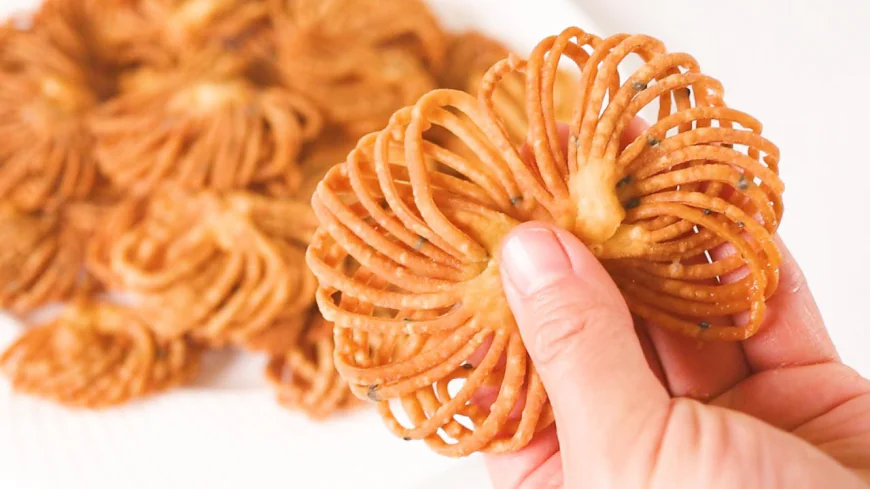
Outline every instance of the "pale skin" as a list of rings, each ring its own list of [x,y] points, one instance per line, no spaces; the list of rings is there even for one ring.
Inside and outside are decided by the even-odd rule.
[[[494,489],[591,488],[738,488],[789,489],[812,488],[863,489],[870,487],[870,382],[840,361],[801,270],[780,240],[783,257],[780,285],[769,301],[765,324],[756,335],[740,343],[700,343],[633,319],[615,284],[581,241],[569,232],[544,223],[530,222],[517,227],[507,236],[502,249],[502,281],[524,341],[548,391],[557,425],[539,434],[528,447],[514,454],[486,457]],[[642,125],[634,124],[630,130],[637,134]]]

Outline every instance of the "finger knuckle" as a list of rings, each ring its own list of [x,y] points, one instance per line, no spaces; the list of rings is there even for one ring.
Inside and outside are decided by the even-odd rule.
[[[557,283],[538,292],[534,300],[532,323],[536,329],[532,337],[531,353],[536,363],[543,364],[553,363],[559,359],[575,355],[584,348],[584,343],[589,340],[584,333],[591,328],[601,329],[619,320],[616,313],[608,306],[590,299],[569,285]]]
[[[757,471],[745,474],[735,473],[732,467],[750,467],[761,455],[763,440],[758,437],[758,431],[750,425],[740,422],[727,411],[709,407],[700,402],[683,398],[676,398],[671,401],[657,422],[650,422],[647,429],[654,430],[651,446],[638,445],[637,449],[647,449],[650,457],[649,487],[654,489],[672,487],[675,473],[679,472],[685,480],[707,481],[712,480],[720,481],[723,487],[785,487],[790,485],[774,481],[779,471]]]

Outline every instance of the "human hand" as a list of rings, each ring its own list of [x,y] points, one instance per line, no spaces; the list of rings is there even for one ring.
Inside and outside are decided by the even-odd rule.
[[[543,223],[525,223],[508,234],[502,249],[503,285],[528,351],[546,387],[555,413],[556,427],[539,434],[528,447],[514,454],[486,457],[495,489],[584,488],[870,488],[870,382],[840,362],[802,273],[782,243],[778,242],[783,254],[780,285],[768,302],[767,320],[758,333],[742,343],[701,343],[634,320],[614,283],[588,249],[570,233]]]

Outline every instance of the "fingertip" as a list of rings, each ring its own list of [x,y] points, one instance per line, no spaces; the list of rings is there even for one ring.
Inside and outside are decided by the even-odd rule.
[[[566,250],[557,236],[553,227],[540,222],[529,222],[519,225],[507,235],[502,246],[500,265],[505,285],[515,290],[521,296],[530,296],[548,284],[573,274],[572,264]]]
[[[566,381],[576,384],[586,377],[590,385],[597,384],[597,378],[613,371],[612,360],[630,369],[646,367],[646,362],[634,331],[632,318],[618,289],[603,267],[580,240],[567,231],[545,223],[530,222],[519,226],[508,235],[502,248],[501,265],[503,285],[505,293],[528,351],[549,390]],[[576,370],[581,364],[587,367],[582,373]]]
[[[640,136],[643,132],[647,130],[650,126],[645,120],[639,117],[634,117],[626,126],[620,136],[620,142],[621,148],[624,148]]]
[[[562,154],[567,154],[568,142],[570,135],[570,129],[568,124],[561,122],[557,123],[557,128],[559,140],[559,148]],[[528,141],[524,141],[520,148],[520,156],[528,163],[534,163],[535,158]]]
[[[563,275],[570,274],[582,281],[584,286],[596,289],[596,295],[604,299],[609,307],[620,308],[626,307],[618,288],[602,265],[581,240],[568,231],[552,224],[538,221],[529,221],[516,226],[506,237],[502,247],[501,258],[502,276],[511,280],[510,286],[524,286],[527,282],[542,279],[555,279],[554,275]],[[527,263],[536,258],[547,263]],[[519,265],[524,265],[523,270],[518,270]]]
[[[488,454],[484,456],[484,462],[491,479],[493,487],[498,489],[507,488],[529,488],[541,486],[529,484],[539,477],[555,475],[551,473],[554,468],[561,469],[561,463],[556,467],[552,467],[551,459],[559,460],[559,443],[555,425],[552,426],[537,434],[527,446],[516,452],[496,455]]]

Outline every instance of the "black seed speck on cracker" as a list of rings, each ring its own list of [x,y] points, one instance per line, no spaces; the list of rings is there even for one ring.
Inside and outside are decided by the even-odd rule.
[[[745,225],[746,224],[742,221],[737,221],[736,224],[738,227],[739,228],[743,228]]]
[[[661,141],[655,137],[649,136],[647,139],[647,143],[650,147],[654,147],[660,144]]]
[[[624,207],[626,210],[637,208],[640,204],[640,199],[636,198],[635,198],[625,202]]]
[[[368,386],[367,395],[368,399],[373,402],[380,402],[381,400],[380,396],[377,392],[378,385],[370,385]]]
[[[632,88],[636,91],[640,91],[644,90],[648,88],[648,84],[640,82],[634,82],[632,86]]]
[[[711,215],[712,213],[713,212],[709,209],[703,209],[702,212],[706,215]]]
[[[698,324],[701,329],[707,329],[711,327],[711,323],[710,323],[706,321],[702,321],[698,323]]]
[[[469,363],[464,363],[460,366],[464,369],[469,370],[473,369],[473,365],[472,365]]]
[[[737,187],[739,190],[744,191],[748,189],[749,187],[749,182],[745,175],[741,175],[737,182]]]
[[[628,184],[632,181],[632,175],[628,175],[623,178],[617,182],[617,188],[619,188],[623,187]]]
[[[523,197],[521,196],[515,196],[510,198],[510,204],[513,206],[519,205],[523,200]]]

